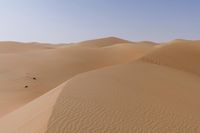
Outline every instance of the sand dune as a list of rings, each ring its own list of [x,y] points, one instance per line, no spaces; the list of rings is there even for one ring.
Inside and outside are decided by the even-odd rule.
[[[152,53],[147,55],[139,61],[131,63],[131,64],[107,68],[82,74],[70,80],[61,93],[56,103],[48,125],[47,133],[60,132],[58,133],[70,132],[77,133],[82,132],[139,132],[194,132],[200,132],[200,120],[199,109],[200,102],[199,95],[200,77],[193,74],[198,72],[195,65],[198,65],[197,58],[199,58],[196,43],[191,43],[187,44],[170,44],[159,49],[155,49]],[[183,71],[177,65],[183,66],[187,70],[188,66],[193,66],[192,70],[195,70],[191,73],[187,73],[190,71]],[[155,56],[154,60],[161,58],[157,63],[153,61],[147,61],[146,59],[152,57],[153,54]],[[166,65],[164,61],[168,61],[168,55],[171,56],[169,64]],[[182,59],[186,59],[184,63],[176,62]],[[195,58],[193,62],[188,61],[191,57],[191,59]],[[162,58],[162,56],[167,56],[166,58]],[[187,60],[190,64],[187,64]],[[172,60],[177,58],[177,60]]]
[[[98,70],[83,74],[77,76],[68,82],[61,93],[56,103],[48,125],[48,129],[46,133],[63,133],[70,132],[75,133],[102,132],[106,133],[115,132],[133,132],[137,133],[146,132],[169,132],[173,133],[180,132],[187,132],[196,133],[200,132],[200,116],[199,118],[200,104],[199,93],[200,77],[163,66],[142,62],[136,62],[129,65],[125,65]]]
[[[163,65],[175,68],[181,70],[193,73],[194,74],[200,74],[200,61],[199,63],[200,55],[200,41],[179,40],[175,40],[167,44],[159,49],[157,49],[143,58],[143,60],[148,62],[160,65]]]
[[[131,43],[122,45],[124,46],[116,47],[103,48],[84,46],[87,44],[86,41],[82,47],[82,43],[78,45],[65,45],[59,46],[49,49],[50,46],[48,44],[48,50],[44,45],[38,46],[37,44],[37,48],[41,47],[41,49],[35,51],[32,47],[36,45],[22,44],[6,44],[4,45],[13,48],[6,52],[10,52],[14,49],[20,49],[18,52],[22,50],[22,48],[26,49],[30,48],[30,50],[28,51],[15,54],[0,54],[0,85],[1,83],[0,92],[0,116],[1,116],[21,106],[39,96],[52,89],[79,73],[107,66],[130,62],[131,61],[140,57],[145,54],[149,50],[145,49],[143,51],[141,47],[132,47]],[[107,40],[109,43],[104,46],[109,46],[115,43],[119,42],[123,42],[123,40],[115,38],[115,40],[112,44],[112,38],[104,38],[103,41]],[[102,39],[97,39],[95,44],[97,47],[98,41],[102,42]],[[93,41],[89,41],[87,45],[92,45]]]
[[[119,132],[134,132],[138,133],[145,132],[178,133],[176,132],[195,133],[200,132],[200,101],[199,97],[200,77],[200,67],[198,61],[200,57],[199,41],[177,40],[166,43],[160,46],[156,43],[146,41],[140,42],[132,42],[121,39],[112,37],[86,41],[69,45],[59,45],[48,48],[44,48],[44,44],[36,50],[21,51],[13,54],[11,48],[5,53],[0,54],[0,83],[1,87],[0,108],[1,115],[0,122],[0,132],[7,133],[64,133],[68,132],[73,133],[104,132],[104,133]]]
[[[39,50],[52,49],[56,46],[52,45],[51,45],[43,43],[26,43],[14,42],[9,41],[5,42],[0,42],[0,54],[5,53],[19,53],[32,51]]]
[[[109,38],[104,38],[92,40],[85,41],[78,43],[80,45],[90,47],[95,47],[99,48],[100,47],[109,46],[121,43],[132,43],[132,42],[125,40],[114,37],[107,37]]]

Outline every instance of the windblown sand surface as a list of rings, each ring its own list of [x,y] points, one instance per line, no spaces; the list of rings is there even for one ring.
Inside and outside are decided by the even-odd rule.
[[[0,93],[0,117],[8,112],[9,112],[26,103],[50,90],[79,73],[85,72],[90,70],[117,64],[126,63],[140,57],[150,49],[143,49],[138,46],[133,46],[129,43],[119,44],[117,42],[121,43],[124,41],[116,38],[106,38],[105,41],[108,40],[107,47],[90,47],[93,41],[89,41],[82,46],[82,42],[78,45],[70,45],[60,46],[54,47],[50,45],[40,45],[32,44],[26,46],[26,44],[10,44],[5,45],[7,48],[4,47],[4,45],[0,45],[7,53],[0,54],[0,86],[1,84]],[[19,53],[9,53],[13,51],[15,46]],[[24,45],[30,49],[24,51]],[[41,49],[39,50],[33,49],[37,47]],[[97,40],[95,45],[98,45],[98,40]],[[110,42],[110,39],[115,43]],[[119,45],[116,48],[115,45]],[[151,47],[150,45],[145,47]]]
[[[164,44],[161,46],[155,43],[146,41],[142,42],[132,42],[112,37],[101,39],[86,41],[69,45],[54,45],[34,43],[27,44],[4,42],[0,46],[0,133],[85,133],[94,133],[92,132],[105,133],[151,132],[190,133],[196,133],[200,132],[200,100],[199,96],[200,92],[200,62],[200,41],[177,40]]]

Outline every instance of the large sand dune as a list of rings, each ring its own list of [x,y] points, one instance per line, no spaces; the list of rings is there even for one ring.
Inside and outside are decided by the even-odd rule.
[[[177,40],[166,43],[159,46],[155,43],[146,41],[140,42],[132,42],[121,39],[112,37],[86,41],[69,45],[44,45],[34,44],[35,49],[31,49],[33,44],[24,47],[30,50],[24,50],[21,44],[4,49],[7,52],[0,52],[0,110],[1,114],[0,123],[0,132],[5,133],[81,133],[96,132],[105,133],[118,132],[122,133],[127,132],[149,132],[196,133],[200,132],[200,100],[199,96],[200,90],[200,71],[199,66],[200,52],[199,41]],[[11,52],[16,48],[19,52]]]
[[[107,66],[130,62],[131,61],[145,54],[149,49],[143,49],[139,46],[133,47],[130,42],[124,41],[120,39],[114,38],[105,38],[103,39],[99,39],[95,41],[87,41],[87,43],[79,43],[76,45],[65,45],[59,46],[33,44],[7,43],[3,45],[0,45],[1,49],[6,51],[8,53],[0,53],[0,93],[0,116],[1,116],[11,111],[28,102],[50,90],[79,73]],[[90,46],[96,41],[95,46],[101,45],[102,40],[105,42],[108,41],[106,46],[110,46],[109,48],[105,48],[97,47],[94,48]],[[116,45],[123,42],[125,42],[117,47],[112,47],[113,43]],[[11,53],[15,48],[20,53]],[[37,50],[33,49],[37,47]]]
[[[199,89],[200,83],[200,79],[198,76],[173,69],[163,66],[141,62],[136,62],[131,64],[94,71],[77,76],[68,82],[61,93],[56,103],[48,125],[47,133],[53,133],[57,132],[61,133],[72,132],[74,133],[103,132],[111,133],[109,132],[139,132],[137,133],[146,132],[169,132],[173,133],[180,132],[184,132],[191,133],[200,132],[199,126],[200,122],[200,117],[199,113],[200,109]]]

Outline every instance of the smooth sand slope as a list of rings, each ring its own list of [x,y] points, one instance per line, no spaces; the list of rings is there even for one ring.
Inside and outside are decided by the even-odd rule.
[[[44,133],[46,130],[49,118],[51,115],[53,107],[65,83],[63,83],[57,87],[41,96],[35,99],[24,106],[12,112],[5,116],[0,119],[0,132],[3,133]]]
[[[200,79],[197,67],[199,63],[197,59],[200,52],[198,49],[198,44],[191,42],[184,44],[171,44],[156,50],[138,61],[125,65],[101,69],[78,75],[70,80],[65,86],[61,92],[54,106],[53,112],[49,121],[47,131],[46,133],[64,133],[68,132],[73,133],[86,133],[90,132],[107,133],[137,132],[139,133],[143,132],[176,133],[200,133],[200,100],[199,96],[200,92]],[[148,60],[150,57],[151,61]]]
[[[141,62],[123,66],[110,68],[102,70],[95,71],[75,77],[67,84],[61,93],[54,107],[54,110],[49,121],[47,133],[63,133],[70,132],[74,133],[101,132],[107,133],[114,132],[139,132],[137,133],[146,132],[168,132],[172,133],[183,132],[192,133],[199,132],[200,117],[199,116],[200,106],[199,92],[200,78],[194,75],[172,69],[165,67],[161,67],[157,65]]]
[[[69,79],[75,75],[79,73],[85,72],[90,70],[117,64],[126,63],[136,59],[140,57],[149,51],[153,47],[149,45],[142,46],[132,43],[116,38],[110,37],[112,38],[106,38],[94,40],[78,43],[75,45],[62,45],[54,46],[46,44],[23,44],[11,42],[0,45],[1,52],[0,55],[0,117],[7,113],[14,110],[19,107],[50,90]],[[102,42],[104,42],[104,47],[101,46]],[[95,47],[92,47],[94,43]]]

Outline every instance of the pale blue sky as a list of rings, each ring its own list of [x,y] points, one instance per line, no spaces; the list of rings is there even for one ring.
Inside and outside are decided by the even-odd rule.
[[[68,42],[72,42],[108,36],[115,36],[130,40],[141,41],[139,40],[164,41],[172,40],[176,38],[195,39],[200,39],[200,0],[0,0],[0,40],[23,41],[34,41],[58,43]]]

